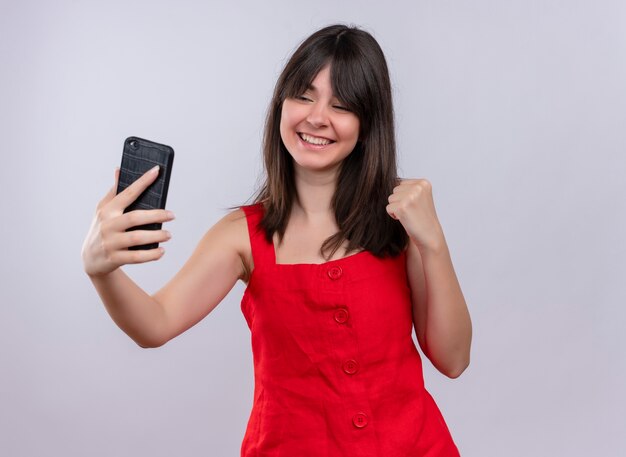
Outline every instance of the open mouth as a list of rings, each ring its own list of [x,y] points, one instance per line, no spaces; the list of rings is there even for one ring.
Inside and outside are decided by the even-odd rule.
[[[314,136],[310,135],[300,132],[298,132],[298,136],[306,143],[313,145],[320,146],[328,145],[332,143],[334,143],[334,141],[324,138]]]

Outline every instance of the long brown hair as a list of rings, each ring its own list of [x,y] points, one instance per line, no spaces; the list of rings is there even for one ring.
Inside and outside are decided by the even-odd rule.
[[[321,255],[329,260],[344,241],[348,241],[347,252],[364,249],[379,257],[398,255],[406,246],[408,237],[400,222],[393,219],[385,212],[388,199],[398,182],[394,123],[390,79],[385,57],[378,43],[370,34],[357,28],[343,25],[331,25],[316,32],[303,41],[288,61],[277,82],[267,115],[263,142],[265,181],[254,196],[253,203],[264,202],[265,212],[261,223],[268,242],[272,242],[273,234],[278,232],[279,240],[283,238],[296,194],[293,160],[283,144],[280,133],[281,108],[284,100],[304,93],[320,70],[329,64],[332,90],[337,98],[360,119],[359,140],[353,151],[344,159],[340,167],[336,189],[331,202],[339,231],[322,243]]]

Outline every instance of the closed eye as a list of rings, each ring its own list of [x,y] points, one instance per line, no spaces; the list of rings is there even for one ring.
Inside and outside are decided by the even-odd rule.
[[[308,102],[312,101],[311,99],[303,95],[293,97],[297,100],[304,101],[308,101]]]
[[[347,112],[351,110],[345,106],[341,105],[333,105],[334,108],[342,111],[346,111]]]

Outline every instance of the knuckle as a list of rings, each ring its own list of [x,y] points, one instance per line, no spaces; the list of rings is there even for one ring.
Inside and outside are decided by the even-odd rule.
[[[103,243],[103,255],[106,262],[110,264],[116,264],[119,260],[117,253],[113,248],[110,242],[106,242],[108,243]]]
[[[130,226],[135,226],[140,225],[140,220],[141,218],[140,213],[139,215],[137,211],[132,211],[128,213],[128,221],[130,224]]]
[[[105,210],[104,205],[98,205],[95,215],[96,219],[101,220],[99,221],[105,220],[107,215],[106,214]]]
[[[107,261],[111,254],[110,243],[108,239],[102,238],[99,245],[99,249],[103,254]]]
[[[428,190],[432,188],[432,184],[429,180],[425,179],[421,179],[419,182],[421,187]]]
[[[124,198],[128,203],[129,204],[137,198],[139,194],[139,192],[131,185],[124,190],[123,193]]]
[[[142,252],[140,251],[130,251],[130,259],[132,263],[140,263],[142,259]]]
[[[105,250],[104,258],[106,263],[113,264],[117,263],[116,262],[117,257],[114,252],[106,251]]]
[[[142,238],[139,233],[135,231],[131,231],[128,236],[129,240],[131,246],[138,245],[142,242],[141,238]]]
[[[108,237],[110,230],[111,224],[110,220],[101,220],[99,224],[99,228],[100,236],[104,238],[104,237]]]

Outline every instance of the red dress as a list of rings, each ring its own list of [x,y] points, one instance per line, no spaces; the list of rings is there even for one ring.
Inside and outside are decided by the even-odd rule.
[[[459,455],[439,409],[424,387],[421,359],[412,338],[412,307],[406,273],[406,253],[391,258],[379,259],[367,251],[319,264],[276,264],[273,244],[266,240],[262,228],[258,225],[263,213],[262,204],[241,207],[246,214],[254,264],[254,269],[240,305],[251,332],[255,379],[254,401],[241,449],[241,457],[446,457]]]

